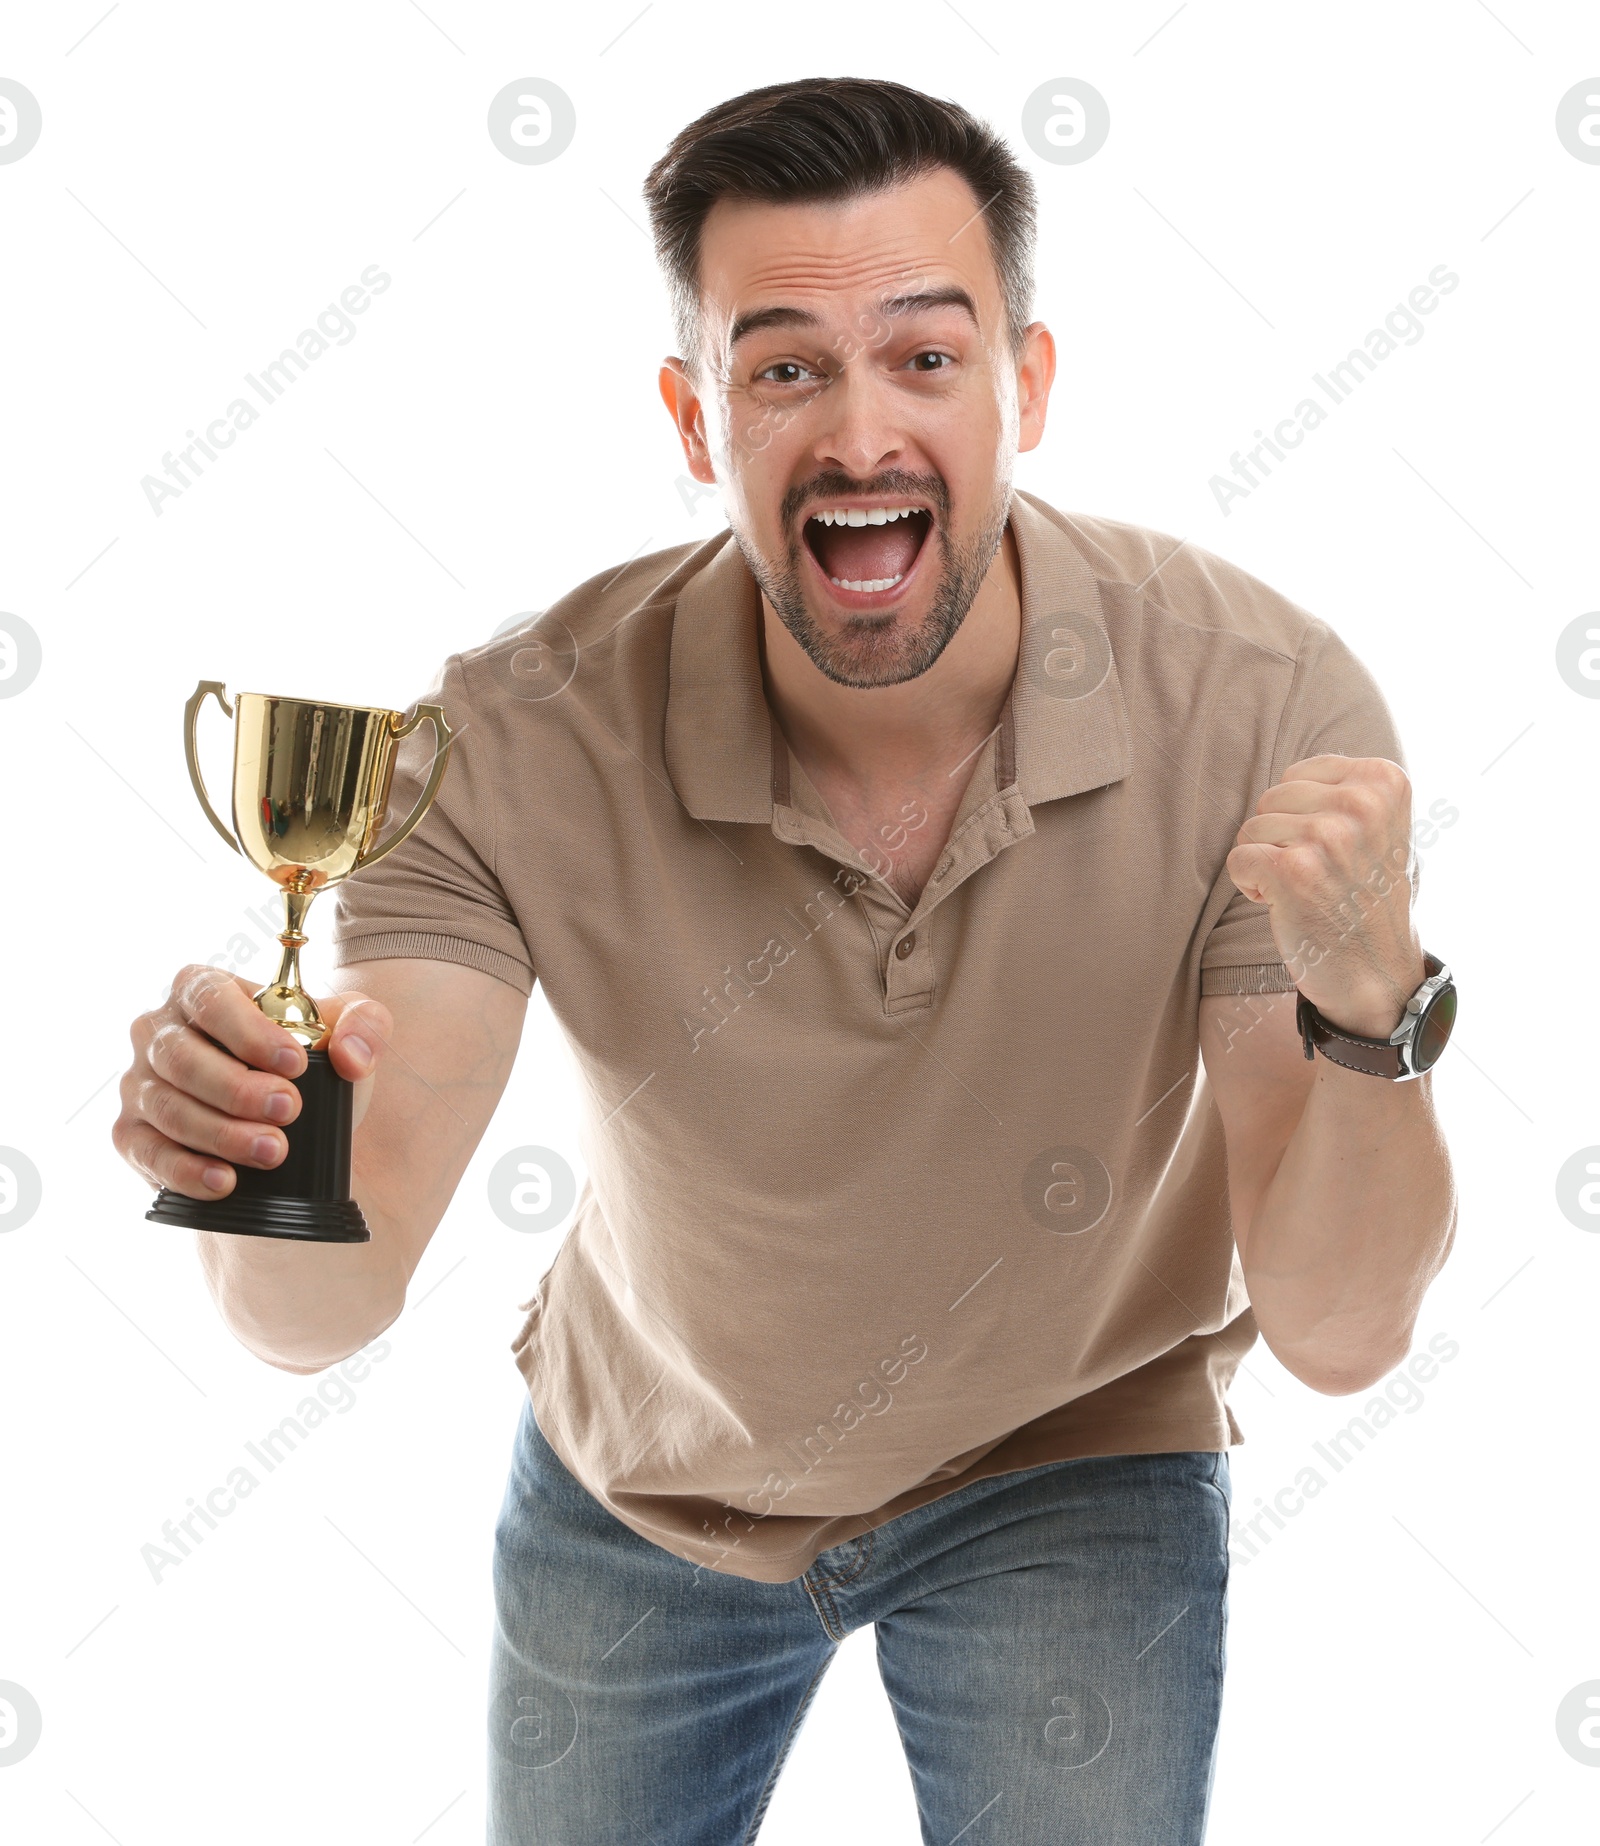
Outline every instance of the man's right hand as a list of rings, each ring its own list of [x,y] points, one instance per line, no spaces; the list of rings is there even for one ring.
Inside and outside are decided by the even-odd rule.
[[[209,966],[190,964],[176,974],[167,1001],[134,1019],[130,1033],[135,1055],[121,1082],[122,1109],[111,1134],[116,1150],[151,1183],[203,1201],[225,1196],[235,1187],[235,1166],[270,1168],[280,1163],[288,1149],[283,1129],[297,1117],[301,1102],[293,1081],[307,1064],[301,1044],[253,1005],[251,982]],[[325,1045],[337,1074],[357,1084],[354,1118],[358,1123],[369,1099],[372,1075],[392,1032],[392,1018],[383,1003],[354,990],[316,1001],[331,1030]]]

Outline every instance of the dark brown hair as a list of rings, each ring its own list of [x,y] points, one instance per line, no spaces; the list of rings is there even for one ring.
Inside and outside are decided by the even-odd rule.
[[[680,355],[695,369],[699,355],[699,248],[703,221],[719,199],[797,203],[848,199],[900,184],[943,166],[955,170],[971,188],[986,229],[1004,298],[1008,338],[1019,356],[1032,309],[1036,198],[1034,182],[998,134],[957,105],[890,81],[849,78],[809,78],[763,86],[717,104],[681,131],[650,171],[644,188],[658,257],[666,275]]]

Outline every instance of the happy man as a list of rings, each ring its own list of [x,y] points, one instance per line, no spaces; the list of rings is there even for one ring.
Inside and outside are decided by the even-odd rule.
[[[197,1233],[205,1275],[236,1337],[285,1371],[320,1372],[388,1328],[505,1087],[536,978],[587,1084],[589,1185],[512,1347],[529,1388],[496,1534],[490,1840],[728,1846],[753,1839],[807,1705],[843,1636],[872,1622],[927,1841],[1187,1846],[1205,1833],[1225,1661],[1231,1379],[1256,1337],[1315,1391],[1358,1392],[1399,1363],[1455,1231],[1455,1189],[1426,1074],[1454,1004],[1413,924],[1410,790],[1391,716],[1371,675],[1330,628],[1236,568],[1189,545],[1013,490],[1014,458],[1042,441],[1055,343],[1030,312],[1033,185],[999,138],[956,106],[887,82],[807,79],[724,102],[679,134],[645,188],[681,346],[659,377],[693,480],[721,489],[731,530],[603,569],[529,625],[446,660],[431,691],[460,735],[438,801],[405,845],[340,887],[331,1055],[358,1088],[353,1184],[373,1241],[338,1247]],[[115,1144],[145,1177],[202,1199],[281,1157],[304,1053],[249,1004],[250,983],[193,965],[136,1025]],[[427,767],[420,737],[402,748],[392,811],[405,812]]]

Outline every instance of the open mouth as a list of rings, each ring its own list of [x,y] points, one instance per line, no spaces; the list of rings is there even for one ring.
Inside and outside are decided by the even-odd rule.
[[[805,545],[836,599],[857,608],[892,601],[902,592],[915,569],[933,523],[928,509],[912,504],[870,507],[841,505],[816,508],[805,518],[803,529]]]

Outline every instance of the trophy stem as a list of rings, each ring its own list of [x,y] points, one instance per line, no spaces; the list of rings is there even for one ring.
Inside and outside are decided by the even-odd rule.
[[[316,888],[302,888],[303,873],[298,874],[294,883],[283,887],[286,929],[277,937],[283,951],[274,980],[252,996],[256,1005],[309,1049],[325,1038],[327,1028],[313,1000],[301,985],[298,955],[308,939],[303,928],[306,913],[316,893]]]

